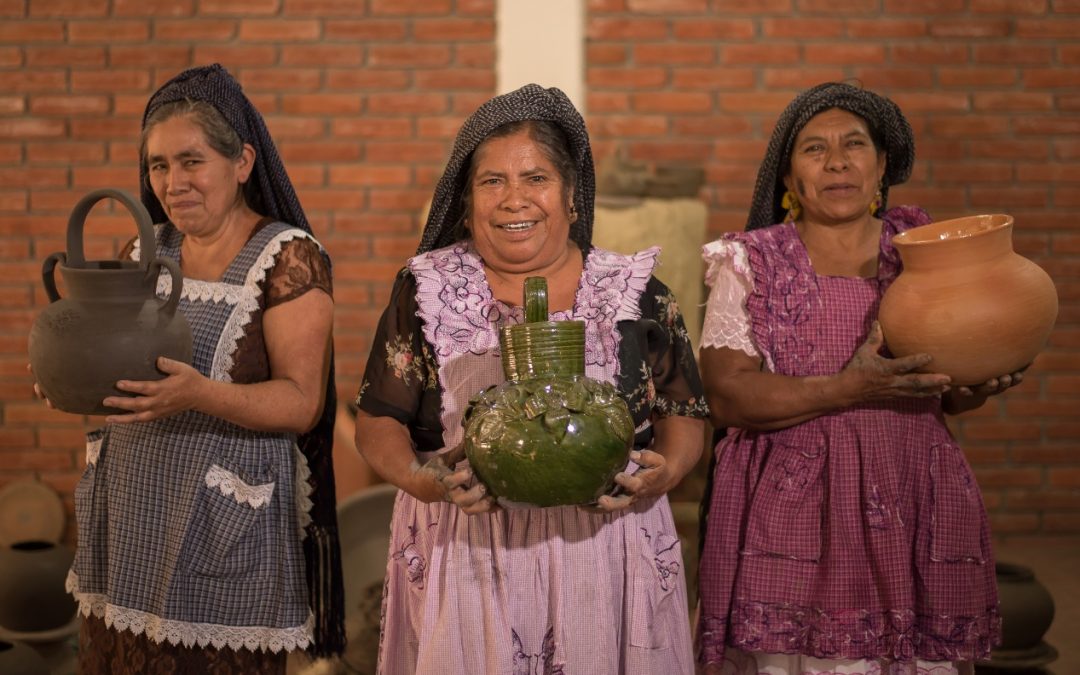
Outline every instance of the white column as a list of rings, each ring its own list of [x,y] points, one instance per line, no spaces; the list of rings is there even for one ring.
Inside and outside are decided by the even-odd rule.
[[[532,82],[548,87],[557,87],[565,92],[581,113],[585,113],[584,81],[585,55],[585,0],[497,0],[496,17],[496,78],[497,93],[502,94]]]

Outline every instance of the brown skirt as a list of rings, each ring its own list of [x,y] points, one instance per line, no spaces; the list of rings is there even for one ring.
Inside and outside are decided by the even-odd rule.
[[[83,619],[81,626],[78,658],[80,675],[185,675],[189,674],[224,675],[284,675],[286,671],[287,654],[284,650],[276,654],[260,651],[188,647],[167,642],[156,643],[142,635],[136,635],[127,630],[119,631],[107,628],[101,619],[92,616]]]

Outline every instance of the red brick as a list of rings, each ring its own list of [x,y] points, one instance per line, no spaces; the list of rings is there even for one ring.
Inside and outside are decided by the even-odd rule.
[[[695,40],[750,40],[756,36],[754,21],[750,19],[723,19],[702,17],[692,19],[675,19],[671,21],[673,36],[680,41]]]
[[[100,46],[79,46],[75,47],[61,46],[32,46],[24,49],[27,66],[35,67],[58,66],[67,66],[73,63],[88,67],[101,66],[106,65],[105,48]]]
[[[373,67],[429,67],[444,66],[450,63],[451,57],[450,49],[446,46],[426,45],[371,45],[369,49],[368,64]]]
[[[586,61],[590,66],[626,64],[629,52],[627,47],[620,45],[590,44],[586,46]]]
[[[975,63],[986,64],[1013,65],[1048,65],[1052,63],[1053,51],[1051,47],[1039,46],[1028,43],[1023,45],[1002,44],[988,45],[977,45],[973,47],[973,59]]]
[[[112,45],[109,50],[110,66],[160,66],[181,69],[192,65],[191,54],[191,46],[167,46],[161,45],[143,46]]]
[[[653,93],[644,92],[631,94],[631,99],[634,110],[643,113],[673,113],[706,112],[712,108],[712,95],[705,93],[683,92],[675,92]]]
[[[407,36],[408,24],[399,20],[336,20],[323,23],[323,29],[325,40],[371,40],[388,42],[403,41]]]
[[[1007,111],[1036,111],[1049,110],[1053,108],[1053,99],[1051,94],[1016,92],[1000,92],[996,93],[976,93],[972,94],[974,110]]]
[[[330,89],[351,89],[367,91],[374,90],[398,90],[405,89],[410,83],[410,72],[403,70],[378,70],[356,69],[335,70],[331,69],[326,72],[326,86]]]
[[[346,233],[400,233],[412,231],[416,225],[416,217],[412,215],[394,214],[386,214],[367,212],[352,212],[342,211],[334,214],[334,226],[335,232]],[[339,275],[335,274],[335,279]]]
[[[30,97],[30,109],[33,114],[42,115],[74,115],[105,114],[109,109],[109,98],[103,95],[92,96],[88,95],[41,95]]]
[[[970,146],[970,154],[972,158],[1034,160],[1043,159],[1049,156],[1049,149],[1045,142],[1035,141],[984,140]]]
[[[1071,165],[1036,163],[1016,163],[1016,177],[1021,182],[1067,183],[1072,182],[1080,182],[1080,165]]]
[[[68,38],[71,43],[92,42],[101,42],[111,44],[119,42],[144,42],[149,38],[150,30],[148,22],[137,20],[114,19],[83,21],[68,21]]]
[[[875,18],[873,19],[848,19],[846,23],[848,36],[859,38],[885,38],[891,40],[909,37],[922,37],[928,34],[927,21],[923,19],[911,19]]]
[[[763,83],[767,89],[784,89],[801,90],[815,85],[822,82],[843,80],[846,75],[845,70],[841,67],[812,67],[796,66],[789,68],[766,68],[758,70],[763,78]],[[794,90],[791,97],[794,98]]]
[[[439,117],[437,118],[425,117],[416,120],[416,136],[419,138],[434,138],[441,139],[448,142],[453,140],[456,136],[461,126],[462,121],[455,117]],[[410,132],[406,132],[406,136]]]
[[[296,142],[283,143],[278,146],[282,156],[287,162],[327,162],[355,161],[361,158],[361,149],[360,144],[338,141]]]
[[[329,115],[345,115],[359,113],[362,109],[362,97],[357,94],[320,94],[296,94],[284,98],[282,104],[283,113],[294,115],[310,115],[314,114]]]
[[[64,451],[47,451],[34,448],[31,444],[0,452],[0,464],[7,469],[18,469],[26,471],[53,470],[72,468],[73,463],[70,452]]]
[[[698,90],[714,91],[724,89],[749,90],[753,89],[756,79],[756,70],[748,68],[713,67],[711,68],[680,68],[674,71],[672,84],[676,90]]]
[[[1044,88],[1048,89],[1067,88],[1075,89],[1080,86],[1080,76],[1075,69],[1049,68],[1045,69],[1024,69],[1023,74],[1023,82],[1027,88]]]
[[[456,46],[454,51],[456,56],[454,63],[459,66],[478,67],[494,67],[495,61],[495,50],[493,44],[460,44]]]
[[[417,19],[412,24],[412,32],[414,40],[446,42],[448,36],[453,36],[454,42],[479,41],[489,41],[495,38],[495,24],[492,19],[482,18],[468,19],[456,18],[446,19]]]
[[[271,15],[278,12],[282,0],[200,0],[199,7],[200,12],[209,15]]]
[[[336,119],[332,121],[331,134],[336,137],[340,136],[379,139],[401,138],[402,139],[411,137],[413,124],[411,120],[403,117],[389,118],[380,118],[365,116],[348,119]]]
[[[365,262],[372,257],[370,237],[335,237],[328,240],[324,238],[323,242],[334,261],[338,261],[354,259]],[[335,288],[335,302],[340,303],[346,300],[338,292],[339,288]],[[416,248],[415,241],[412,248]],[[365,296],[370,294],[365,292]]]
[[[194,12],[195,0],[113,0],[113,15],[118,16],[143,16],[154,17],[155,19],[173,17],[192,16]],[[208,2],[201,3],[200,9],[204,10],[208,9]]]
[[[130,118],[118,118],[114,119],[102,118],[100,119],[73,119],[70,123],[72,136],[83,139],[136,138],[140,129],[140,123],[138,119]]]
[[[7,212],[22,212],[26,211],[28,203],[28,198],[26,190],[4,190],[0,192],[0,211]],[[25,256],[28,252],[25,242],[17,242],[23,244],[17,248],[12,248],[18,244],[6,239],[0,239],[0,259],[16,257],[12,254],[17,250],[21,252],[21,256]]]
[[[454,68],[453,69],[413,70],[413,76],[417,87],[422,90],[461,90],[470,89],[494,93],[495,85],[495,73],[488,69],[478,69]]]
[[[804,59],[807,64],[830,64],[845,65],[853,63],[872,64],[885,62],[886,58],[885,46],[878,44],[861,44],[847,42],[828,45],[807,44],[804,49]]]
[[[91,162],[102,162],[105,158],[105,145],[98,142],[82,142],[66,140],[62,142],[33,142],[27,143],[26,149],[28,161],[35,164],[57,163],[61,164]]]
[[[24,139],[29,138],[47,138],[64,136],[66,132],[66,125],[63,120],[53,119],[36,119],[32,117],[24,118],[0,118],[0,138]]]
[[[411,178],[411,173],[408,167],[396,166],[348,165],[350,166],[330,166],[329,171],[329,184],[333,186],[404,186],[410,184]]]
[[[1019,76],[1018,71],[1014,68],[1000,68],[969,67],[965,68],[940,68],[937,72],[938,83],[945,87],[991,87],[995,86],[1008,87],[1017,84]]]
[[[401,0],[371,0],[370,3],[372,15],[400,16],[407,15],[417,16],[426,15],[446,15],[451,13],[452,7],[452,0],[409,0],[409,2],[401,2]]]
[[[644,14],[706,14],[709,10],[709,0],[627,0],[627,9],[633,12]]]
[[[362,45],[336,43],[338,44],[286,44],[281,46],[281,65],[286,66],[311,66],[323,68],[327,66],[361,66],[364,62],[364,49]]]
[[[278,63],[278,48],[273,45],[258,45],[246,44],[241,46],[222,44],[199,44],[194,47],[193,62],[198,63],[222,63],[233,72],[237,67],[250,66],[272,66]]]
[[[931,65],[952,65],[968,62],[968,49],[965,45],[955,44],[910,43],[893,45],[891,49],[891,60],[895,63],[900,63],[910,66],[914,66],[918,64]]]
[[[1042,187],[992,187],[972,186],[969,191],[970,205],[977,208],[991,208],[1046,207],[1049,203],[1048,188]]]
[[[38,42],[59,42],[65,40],[65,21],[24,20],[0,22],[0,42],[15,42],[23,45]]]
[[[238,37],[242,40],[255,42],[266,41],[282,43],[317,40],[321,35],[321,22],[314,19],[289,19],[273,18],[271,19],[244,19],[240,21]]]
[[[736,64],[796,64],[801,62],[801,57],[798,46],[793,44],[781,44],[761,45],[757,44],[745,45],[730,44],[720,46],[720,63],[729,65]]]
[[[787,39],[791,38],[822,39],[839,37],[844,34],[844,22],[839,19],[811,18],[764,18],[761,23],[763,36],[770,39],[775,38]]]
[[[956,13],[962,12],[965,8],[966,0],[885,0],[884,9],[887,14],[913,14],[934,15]]]
[[[344,190],[307,187],[298,192],[299,198],[305,209],[309,211],[324,209],[330,210],[343,209],[361,209],[366,207],[366,193],[355,189]]]
[[[373,141],[366,144],[366,159],[370,162],[382,163],[399,162],[411,163],[416,162],[439,162],[445,160],[446,150],[444,143],[432,141],[409,141],[381,142]]]
[[[673,65],[684,66],[692,64],[698,65],[714,63],[716,56],[716,47],[710,44],[675,44],[669,43],[655,44],[648,43],[632,46],[634,62],[643,65]]]
[[[1041,464],[1074,464],[1080,461],[1080,452],[1075,444],[1062,445],[1054,444],[1040,443],[1038,444],[1020,444],[1012,446],[1010,454],[1014,462]]]
[[[1009,14],[1042,14],[1047,11],[1049,0],[971,0],[971,11],[978,13]]]
[[[108,0],[28,0],[29,17],[59,17],[63,18],[80,17],[107,16],[108,12]]]
[[[204,43],[210,41],[223,41],[235,38],[238,30],[239,21],[231,19],[210,19],[197,18],[193,19],[157,19],[154,23],[154,41],[181,41],[188,42],[195,38],[199,41],[195,46],[196,56],[205,47]],[[196,62],[205,62],[195,58]]]
[[[1028,533],[1033,532],[1039,529],[1040,520],[1038,515],[1030,514],[1020,514],[994,513],[989,516],[991,531],[999,534],[1004,533]]]
[[[605,137],[627,138],[664,136],[668,129],[668,120],[666,116],[658,115],[607,115],[592,119],[589,126],[592,134],[597,137]]]
[[[1043,528],[1046,532],[1055,533],[1075,533],[1080,532],[1080,514],[1052,513],[1045,513],[1042,517],[1042,522]]]
[[[136,91],[145,92],[150,86],[150,77],[148,72],[144,70],[109,68],[105,70],[71,71],[71,92],[99,92],[110,93],[130,91]]]
[[[447,96],[440,94],[416,93],[379,93],[371,95],[368,99],[368,109],[371,113],[380,114],[406,114],[410,113],[423,114],[437,114],[444,113],[447,109]]]
[[[1061,39],[1065,40],[1076,39],[1080,34],[1080,19],[1063,18],[1059,15],[1052,18],[1040,19],[1019,19],[1015,21],[1015,37],[1022,39],[1035,39],[1041,41],[1051,39]]]
[[[928,90],[933,88],[933,73],[923,68],[857,68],[854,75],[867,88],[873,90],[912,89]]]
[[[988,468],[976,467],[974,471],[978,483],[981,488],[1006,487],[1028,487],[1042,485],[1042,470],[1038,468],[1021,468],[1017,467],[1007,468]]]
[[[245,69],[239,77],[245,91],[270,91],[277,92],[314,91],[320,88],[321,73],[318,69],[289,68],[274,67],[270,68],[261,68]]]
[[[300,15],[313,15],[320,18],[329,17],[343,17],[364,16],[368,14],[366,3],[349,0],[283,0],[283,14],[287,16]]]

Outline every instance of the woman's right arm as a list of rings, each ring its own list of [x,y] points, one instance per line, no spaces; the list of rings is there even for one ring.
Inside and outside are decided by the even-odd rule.
[[[755,430],[773,430],[788,427],[847,406],[898,397],[923,397],[940,395],[948,391],[949,379],[946,375],[909,372],[930,362],[930,355],[918,354],[896,359],[883,358],[879,352],[883,343],[880,326],[875,322],[866,341],[860,346],[846,366],[839,373],[823,376],[794,377],[762,371],[762,358],[724,347],[704,347],[700,356],[704,384],[713,424],[716,428],[733,427]]]
[[[424,470],[417,462],[408,428],[396,419],[386,416],[376,417],[363,410],[359,410],[356,415],[355,434],[355,443],[358,451],[380,477],[423,502],[441,501],[446,499],[446,490],[433,470]]]

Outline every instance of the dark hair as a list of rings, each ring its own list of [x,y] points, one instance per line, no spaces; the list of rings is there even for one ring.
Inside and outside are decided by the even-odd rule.
[[[564,201],[577,182],[577,167],[571,152],[569,140],[561,127],[554,122],[546,120],[521,120],[502,125],[493,130],[477,147],[469,157],[465,183],[461,197],[463,207],[460,218],[454,227],[454,240],[458,241],[466,237],[466,226],[472,210],[472,185],[476,170],[475,158],[477,151],[492,139],[508,137],[523,131],[537,144],[545,156],[554,166],[562,182]],[[575,194],[574,199],[576,203],[579,196]]]
[[[230,160],[238,160],[241,156],[245,145],[237,132],[213,105],[205,101],[186,98],[163,104],[154,110],[145,120],[140,138],[139,157],[148,176],[147,140],[152,129],[159,124],[175,117],[187,117],[202,131],[208,145],[215,151]],[[246,204],[258,213],[263,213],[261,195],[255,181],[249,179],[243,184],[241,192]]]

